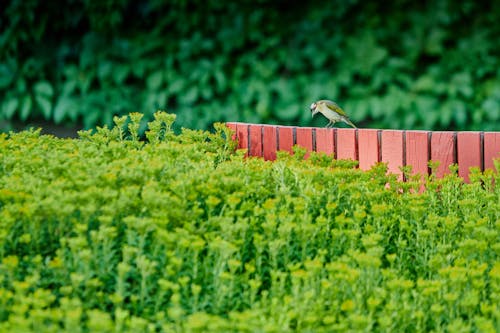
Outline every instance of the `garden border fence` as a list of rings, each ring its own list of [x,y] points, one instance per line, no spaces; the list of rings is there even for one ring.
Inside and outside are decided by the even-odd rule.
[[[469,167],[479,167],[482,171],[486,169],[495,169],[493,162],[494,158],[500,158],[500,132],[396,130],[375,129],[325,128],[301,127],[230,122],[226,125],[235,132],[234,138],[238,138],[238,149],[248,149],[247,155],[262,157],[267,160],[276,160],[276,152],[280,150],[292,152],[292,146],[297,145],[303,147],[309,152],[313,151],[334,154],[336,159],[350,159],[359,161],[359,168],[364,170],[368,169],[377,162],[386,162],[388,166],[388,171],[403,177],[400,167],[411,164],[413,172],[423,175],[429,174],[429,161],[441,161],[435,176],[440,177],[450,172],[449,165],[456,163],[458,167],[458,174],[468,183]]]

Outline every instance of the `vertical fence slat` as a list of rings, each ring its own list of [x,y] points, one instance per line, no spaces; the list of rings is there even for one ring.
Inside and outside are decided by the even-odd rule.
[[[432,133],[431,142],[431,161],[440,161],[440,164],[436,171],[436,176],[441,177],[446,174],[450,174],[449,167],[451,164],[455,163],[455,147],[454,132],[441,132],[437,131]]]
[[[231,129],[234,133],[232,135],[231,139],[234,140],[236,139],[237,135],[236,136],[237,127],[237,123],[233,123],[229,122],[230,123],[226,123],[226,126]]]
[[[293,135],[293,127],[280,126],[278,127],[279,145],[279,150],[285,151],[292,152],[292,148],[294,144]]]
[[[484,132],[484,169],[490,169],[495,170],[493,159],[500,159],[500,132]]]
[[[328,155],[332,155],[335,151],[335,143],[334,138],[335,130],[330,128],[317,128],[316,131],[316,151],[319,152],[323,152],[327,154]]]
[[[356,130],[352,129],[339,128],[336,130],[337,134],[337,159],[350,159],[355,160],[357,159],[356,146]]]
[[[466,182],[470,182],[469,177],[469,168],[474,166],[481,168],[481,141],[480,132],[457,132],[457,162],[459,167],[458,172],[459,176],[463,178]]]
[[[248,131],[249,125],[245,124],[242,124],[238,123],[237,125],[236,134],[238,141],[238,148],[241,149],[248,149],[248,144],[249,140],[248,135]],[[248,152],[247,151],[246,156],[248,156]]]
[[[300,147],[306,148],[307,152],[305,156],[305,159],[309,157],[311,151],[313,151],[313,143],[312,128],[304,127],[300,127],[296,128],[296,137],[297,145],[302,146]]]
[[[405,143],[406,145],[406,165],[412,166],[412,174],[419,174],[423,176],[428,175],[429,144],[429,131],[406,131],[405,135],[406,137]]]
[[[374,129],[364,129],[362,130],[358,130],[358,141],[359,163],[359,168],[363,170],[368,170],[375,164],[379,161],[379,149],[378,130]]]
[[[251,156],[255,156],[262,157],[262,125],[252,125],[254,124],[250,125],[250,146],[249,155]]]
[[[388,170],[390,173],[397,174],[401,180],[403,175],[400,167],[404,165],[403,163],[403,131],[393,130],[386,130],[382,132],[381,141],[381,151],[382,161],[388,163]]]
[[[263,128],[263,156],[265,160],[275,160],[276,158],[277,144],[277,131],[276,126],[264,125]]]

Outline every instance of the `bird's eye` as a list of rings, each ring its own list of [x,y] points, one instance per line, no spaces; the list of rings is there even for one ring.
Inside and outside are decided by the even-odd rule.
[[[316,103],[312,103],[310,107],[310,109],[315,109],[316,107]]]

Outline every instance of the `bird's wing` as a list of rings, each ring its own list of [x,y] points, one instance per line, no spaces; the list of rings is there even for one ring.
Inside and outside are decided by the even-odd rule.
[[[324,102],[327,107],[331,110],[338,113],[340,115],[346,117],[348,117],[346,113],[334,102],[333,101],[325,100]]]

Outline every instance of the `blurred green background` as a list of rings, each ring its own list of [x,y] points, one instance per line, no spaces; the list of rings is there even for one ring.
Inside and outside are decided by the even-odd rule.
[[[369,1],[347,0],[303,2],[259,0],[222,1],[212,0],[106,0],[71,0],[65,1],[11,0],[0,3],[0,123],[3,130],[30,123],[61,124],[81,129],[111,123],[113,115],[139,111],[150,117],[158,108],[177,114],[180,127],[207,128],[215,121],[238,121],[261,123],[325,126],[327,120],[321,117],[310,119],[309,104],[317,99],[328,98],[338,102],[358,126],[379,128],[469,130],[500,130],[500,1],[460,1],[448,0],[426,1]]]

